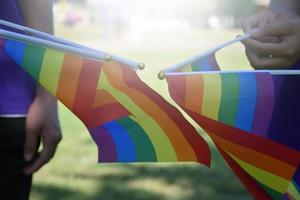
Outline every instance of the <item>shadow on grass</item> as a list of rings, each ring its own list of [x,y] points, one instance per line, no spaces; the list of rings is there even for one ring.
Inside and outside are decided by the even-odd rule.
[[[122,199],[139,200],[154,200],[158,199],[163,200],[180,199],[189,200],[209,199],[216,200],[242,200],[251,199],[239,182],[230,171],[214,148],[211,148],[214,159],[214,163],[211,169],[195,164],[153,164],[147,165],[143,164],[107,165],[106,167],[114,168],[123,173],[100,173],[95,174],[90,172],[74,173],[74,180],[79,181],[93,181],[96,185],[95,190],[92,194],[88,193],[82,193],[72,190],[51,185],[38,185],[34,187],[34,193],[41,195],[43,200],[54,200],[62,199],[66,200],[85,199],[91,200],[95,199],[116,200]],[[68,176],[63,173],[58,176]]]

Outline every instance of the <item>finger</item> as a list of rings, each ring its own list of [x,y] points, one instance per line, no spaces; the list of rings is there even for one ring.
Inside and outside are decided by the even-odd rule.
[[[50,152],[47,150],[43,150],[36,159],[31,165],[27,166],[23,169],[23,172],[28,175],[33,173],[39,170],[42,166],[48,162],[49,162],[49,161],[51,157],[50,156]]]
[[[27,119],[26,122],[26,135],[24,148],[23,152],[24,156],[24,159],[29,162],[30,161],[31,161],[35,154],[37,150],[37,146],[38,142],[40,129],[31,124],[31,120],[29,119]]]
[[[260,59],[259,58],[259,56],[255,53],[248,49],[246,49],[246,55],[249,61],[251,66],[255,69],[257,67],[253,64],[257,61],[256,60]]]
[[[267,25],[261,28],[258,34],[260,36],[284,36],[289,34],[293,28],[293,24],[291,20],[287,20],[283,21],[279,21],[267,24]]]
[[[37,158],[32,164],[28,166],[23,170],[25,174],[31,174],[39,170],[44,164],[48,163],[53,156],[54,156],[58,142],[54,139],[50,138],[47,138],[43,139],[43,148],[40,154]]]
[[[245,46],[258,54],[266,56],[267,55],[272,55],[276,57],[288,57],[289,55],[287,49],[288,51],[288,49],[285,43],[267,43],[261,42],[257,40],[251,39],[247,39],[242,42]]]
[[[291,66],[290,62],[288,60],[280,58],[273,58],[265,57],[261,57],[259,60],[254,63],[254,64],[256,67],[256,69],[268,69],[272,70],[277,69],[286,69]]]
[[[262,57],[258,55],[251,51],[247,50],[246,53],[247,56],[251,65],[254,69],[282,69],[290,67],[291,65],[290,61],[288,59],[278,58]]]
[[[263,37],[259,37],[254,39],[260,41],[258,42],[267,43],[281,43],[282,41],[279,37],[271,36],[265,36]]]
[[[264,28],[269,22],[267,17],[265,18],[261,18],[258,23],[258,29],[260,30]]]

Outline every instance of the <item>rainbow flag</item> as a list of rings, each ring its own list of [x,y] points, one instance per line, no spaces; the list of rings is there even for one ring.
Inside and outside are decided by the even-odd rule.
[[[186,112],[190,116],[207,132],[224,158],[241,181],[256,199],[300,199],[300,171],[299,167],[300,161],[300,75],[274,75],[266,71],[228,72],[221,71],[217,65],[212,54],[188,65],[182,67],[176,72],[194,72],[198,70],[199,73],[176,73],[166,76],[171,96]],[[295,67],[300,67],[299,63]]]
[[[0,43],[1,48],[23,69],[27,72],[46,89],[67,107],[85,124],[98,147],[99,157],[99,162],[177,162],[192,161],[210,165],[210,153],[208,145],[176,108],[171,105],[157,93],[140,80],[135,71],[127,66],[113,61],[105,62],[42,46],[13,39],[3,39]]]

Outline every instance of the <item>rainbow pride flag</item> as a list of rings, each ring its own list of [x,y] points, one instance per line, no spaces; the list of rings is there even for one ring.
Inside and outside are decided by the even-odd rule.
[[[126,65],[113,61],[107,62],[77,55],[52,48],[48,48],[34,44],[14,39],[1,39],[0,47],[23,69],[27,72],[46,89],[67,107],[85,124],[98,147],[99,155],[99,162],[186,162],[194,161],[210,166],[210,153],[208,145],[176,108],[171,105],[157,93],[140,80],[135,71]]]
[[[300,75],[274,75],[267,71],[225,72],[219,68],[212,54],[189,65],[183,66],[172,74],[166,76],[171,96],[186,112],[190,116],[207,132],[224,158],[241,181],[256,199],[300,199],[300,120]],[[294,66],[300,68],[300,62]],[[182,72],[197,72],[198,73],[179,73]]]
[[[191,63],[183,66],[176,70],[178,72],[190,72],[207,71],[214,71],[219,70],[219,66],[215,58],[215,54],[213,53],[214,54],[210,54],[207,56],[202,57]]]

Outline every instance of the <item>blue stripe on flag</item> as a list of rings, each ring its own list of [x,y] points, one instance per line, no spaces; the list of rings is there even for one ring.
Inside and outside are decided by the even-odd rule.
[[[11,40],[7,40],[5,43],[5,45],[4,49],[7,54],[18,64],[21,65],[23,61],[24,52],[25,48],[25,44],[20,42],[16,42]]]
[[[252,127],[256,107],[257,91],[256,78],[254,73],[240,73],[239,75],[240,87],[240,95],[238,107],[236,123],[236,127],[242,129],[242,130],[250,132]]]
[[[207,57],[204,57],[198,60],[193,63],[192,63],[191,67],[192,66],[193,71],[212,71],[213,69],[209,61],[209,57],[205,56]]]
[[[135,150],[135,146],[129,135],[125,129],[116,122],[114,121],[113,121],[104,125],[104,126],[109,132],[111,134],[116,146],[116,149],[118,158],[118,162],[132,162],[137,161],[137,158]]]

